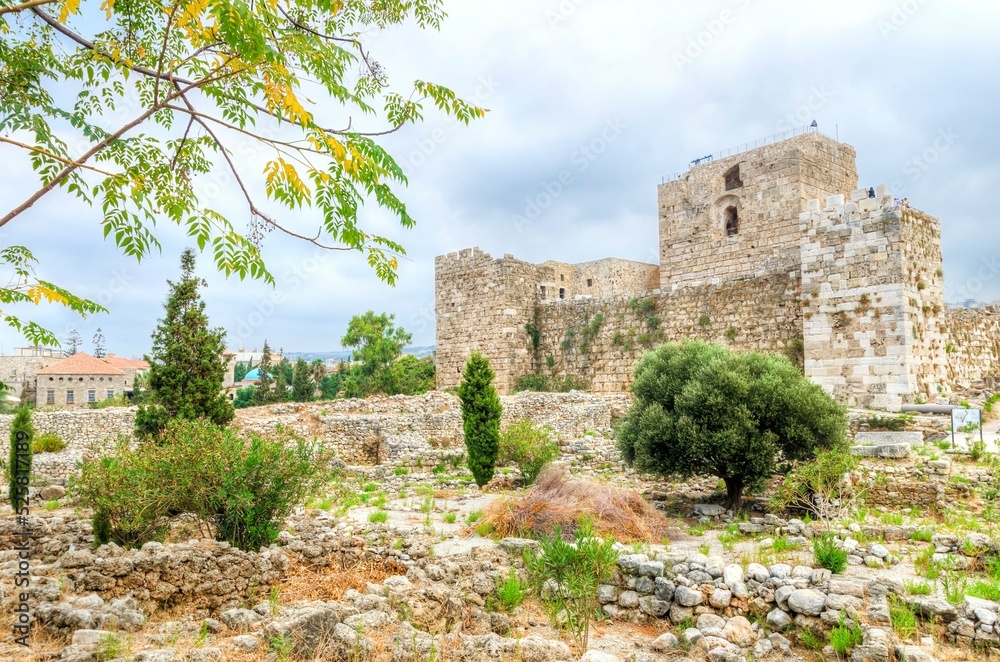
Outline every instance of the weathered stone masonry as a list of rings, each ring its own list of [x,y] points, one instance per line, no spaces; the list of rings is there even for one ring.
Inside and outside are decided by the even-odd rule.
[[[530,373],[581,376],[595,392],[627,391],[641,353],[664,341],[697,338],[726,343],[737,349],[781,351],[802,362],[806,375],[847,404],[889,409],[983,381],[993,385],[1000,374],[1000,310],[946,310],[944,299],[940,220],[915,209],[899,206],[884,185],[874,198],[858,187],[854,149],[814,132],[690,169],[682,178],[659,186],[661,263],[657,266],[612,259],[573,265],[551,261],[536,265],[508,256],[495,260],[476,247],[436,258],[436,285],[438,388],[457,386],[466,359],[475,350],[490,357],[501,392],[510,392],[518,377]]]

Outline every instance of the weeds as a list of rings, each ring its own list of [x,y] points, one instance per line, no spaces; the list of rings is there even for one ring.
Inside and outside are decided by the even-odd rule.
[[[814,562],[821,567],[829,570],[835,574],[841,574],[847,568],[847,552],[836,547],[836,537],[832,533],[827,533],[815,538],[813,542]]]
[[[498,579],[496,590],[496,598],[501,608],[505,611],[511,611],[520,606],[529,591],[528,586],[524,585],[518,577],[514,568],[511,568],[506,576],[502,579]]]
[[[890,619],[891,623],[894,630],[901,639],[907,640],[915,637],[917,633],[916,616],[913,610],[901,600],[893,595],[889,603]]]

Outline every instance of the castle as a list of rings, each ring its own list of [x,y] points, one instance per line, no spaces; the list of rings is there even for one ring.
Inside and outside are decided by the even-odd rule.
[[[893,410],[905,403],[929,401],[980,380],[993,384],[1000,374],[1000,309],[947,309],[944,299],[940,220],[912,207],[900,205],[883,184],[871,198],[867,189],[859,189],[855,149],[814,131],[702,164],[658,186],[660,265],[609,258],[580,264],[524,262],[508,255],[496,260],[476,247],[436,258],[437,388],[455,387],[471,351],[489,356],[500,392],[511,392],[518,378],[530,374],[579,377],[598,393],[627,390],[641,354],[663,342],[693,337],[727,344],[733,348],[783,352],[799,362],[807,376],[847,405]]]

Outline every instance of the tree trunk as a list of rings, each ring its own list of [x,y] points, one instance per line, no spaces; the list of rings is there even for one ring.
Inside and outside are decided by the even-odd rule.
[[[727,492],[727,506],[735,514],[739,511],[741,504],[744,485],[742,478],[736,477],[723,478],[725,483]]]

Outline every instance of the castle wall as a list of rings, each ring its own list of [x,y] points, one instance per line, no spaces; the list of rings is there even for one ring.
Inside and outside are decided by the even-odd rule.
[[[943,259],[941,249],[941,225],[938,219],[913,208],[901,208],[900,213],[900,250],[902,254],[904,298],[904,308],[909,324],[909,333],[911,339],[909,368],[916,381],[919,397],[930,402],[949,385],[947,370],[946,341],[941,322],[945,307],[944,296]]]
[[[660,242],[661,290],[699,283],[714,283],[799,270],[799,214],[804,211],[809,200],[854,190],[858,183],[854,148],[814,132],[692,168],[682,179],[660,185],[658,190]],[[731,236],[727,233],[727,210],[730,206],[737,210],[738,232]],[[726,174],[739,167],[739,186],[727,185]]]
[[[725,343],[736,349],[752,349],[792,353],[801,341],[801,316],[798,304],[799,281],[784,273],[764,278],[727,283],[719,286],[704,285],[671,292],[654,291],[643,295],[539,303],[536,319],[541,334],[535,361],[536,372],[562,377],[572,375],[586,380],[589,390],[608,393],[628,390],[633,378],[634,367],[644,352],[664,342],[695,338]],[[525,341],[530,347],[530,340],[525,333]]]
[[[948,308],[941,317],[941,326],[945,342],[945,356],[947,380],[948,384],[966,388],[977,382],[985,381],[990,388],[996,389],[1000,384],[1000,307],[995,306],[981,309]]]
[[[532,358],[525,340],[525,325],[534,319],[534,305],[540,284],[551,279],[552,269],[518,260],[508,255],[498,260],[475,248],[439,257],[435,261],[436,356],[437,387],[443,390],[460,384],[462,369],[473,351],[477,351],[489,357],[496,375],[495,386],[502,392],[510,392],[515,376],[530,372]]]
[[[819,200],[809,203],[810,209],[801,214],[802,289],[804,317],[805,374],[844,403],[872,408],[895,408],[904,402],[912,402],[918,389],[912,353],[915,329],[907,312],[909,294],[902,248],[903,243],[902,212],[894,203],[893,197],[880,190],[880,197],[845,203],[843,196],[830,196],[821,210]]]
[[[659,288],[659,266],[614,258],[574,264],[574,292],[597,299],[641,293]]]

